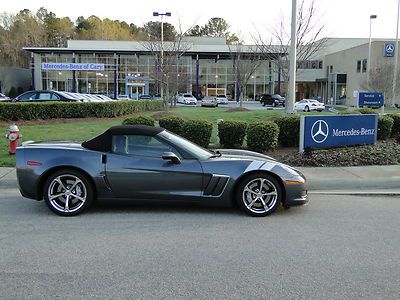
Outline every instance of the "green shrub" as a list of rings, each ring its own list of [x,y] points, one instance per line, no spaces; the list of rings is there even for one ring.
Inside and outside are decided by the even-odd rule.
[[[59,102],[37,103],[0,103],[0,120],[10,120],[14,121],[21,120],[51,119],[58,118],[85,118],[92,117],[96,118],[107,117],[113,117],[125,115],[138,112],[153,110],[159,110],[163,109],[163,101],[111,101],[109,102],[84,103],[78,102]]]
[[[300,116],[287,116],[274,120],[274,122],[278,125],[279,129],[279,132],[278,143],[283,146],[288,147],[295,147],[299,145],[300,125]]]
[[[212,130],[212,123],[207,120],[187,120],[189,121],[185,121],[182,132],[182,136],[191,141],[205,148],[207,148],[210,142]]]
[[[13,85],[8,92],[7,95],[10,99],[16,98],[14,97],[18,96],[17,90]]]
[[[246,135],[247,123],[242,121],[221,121],[218,125],[218,134],[221,146],[227,148],[239,148],[242,146],[244,139]]]
[[[388,116],[392,118],[393,120],[393,124],[391,133],[391,137],[394,138],[398,137],[400,134],[400,114],[389,114]]]
[[[342,111],[339,111],[338,114],[342,115],[353,114],[357,114],[357,115],[361,114],[361,112],[357,110],[346,110]]]
[[[367,107],[363,107],[365,108],[360,108],[358,111],[362,114],[379,114],[379,110]]]
[[[183,126],[184,126],[185,120],[180,117],[176,116],[167,116],[160,119],[159,122],[160,127],[164,128],[176,134],[181,135]]]
[[[385,140],[389,138],[391,134],[394,121],[393,120],[390,116],[382,116],[378,118],[378,124],[377,139],[380,140]]]
[[[260,122],[249,124],[247,131],[247,144],[249,149],[255,151],[259,152],[263,152],[274,149],[278,145],[279,128],[277,124],[268,120],[267,122]]]
[[[126,118],[128,119],[123,120],[122,124],[125,125],[141,125],[154,126],[155,124],[155,120],[152,118],[147,116],[139,115],[141,116],[137,116]]]

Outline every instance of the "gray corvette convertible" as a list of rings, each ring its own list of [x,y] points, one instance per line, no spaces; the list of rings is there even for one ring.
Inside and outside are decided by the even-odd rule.
[[[223,206],[236,205],[250,216],[268,216],[281,204],[285,207],[305,204],[307,201],[306,179],[300,172],[269,157],[255,152],[240,150],[220,150],[212,152],[204,149],[162,128],[137,125],[112,127],[101,134],[80,144],[69,142],[28,142],[17,149],[16,158],[17,176],[21,193],[24,197],[40,200],[44,199],[47,205],[54,213],[64,216],[77,215],[89,207],[95,199],[131,199],[143,201],[162,201],[189,202],[208,205]]]

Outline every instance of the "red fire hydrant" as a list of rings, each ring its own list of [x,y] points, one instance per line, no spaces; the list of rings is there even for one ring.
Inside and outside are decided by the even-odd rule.
[[[18,147],[20,135],[19,133],[19,129],[17,125],[14,124],[9,127],[9,132],[6,136],[10,143],[9,148],[9,154],[12,155],[16,153],[16,148]]]

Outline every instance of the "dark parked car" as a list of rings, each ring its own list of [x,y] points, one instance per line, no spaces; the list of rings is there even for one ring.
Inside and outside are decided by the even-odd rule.
[[[245,212],[252,216],[265,216],[271,214],[282,203],[284,207],[306,204],[307,200],[306,179],[299,171],[262,154],[243,150],[222,150],[211,152],[161,128],[138,125],[112,127],[103,133],[82,143],[66,142],[31,142],[17,148],[16,159],[16,167],[19,186],[21,193],[24,197],[40,200],[44,199],[47,205],[54,213],[65,216],[77,215],[89,207],[95,199],[132,199],[148,201],[166,201],[185,202],[221,206],[229,206],[236,204]]]
[[[81,100],[72,95],[68,93],[61,92],[55,91],[27,91],[22,94],[11,100],[13,102],[33,102],[54,101],[75,102],[81,102]]]
[[[275,107],[280,106],[286,107],[285,106],[285,97],[283,97],[278,94],[270,95],[272,94],[262,94],[260,98],[260,102],[265,106],[267,105]]]

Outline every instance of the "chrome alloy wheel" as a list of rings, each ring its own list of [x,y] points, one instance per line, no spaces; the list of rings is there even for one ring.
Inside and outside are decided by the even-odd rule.
[[[53,179],[49,186],[47,193],[50,205],[55,209],[60,212],[67,213],[72,213],[80,209],[85,203],[87,196],[87,190],[85,184],[79,178],[74,175],[70,174],[62,174]]]
[[[263,214],[269,211],[274,208],[276,203],[278,200],[278,192],[276,186],[269,180],[265,178],[257,178],[252,180],[248,183],[243,190],[242,197],[243,202],[248,210],[256,214]]]

